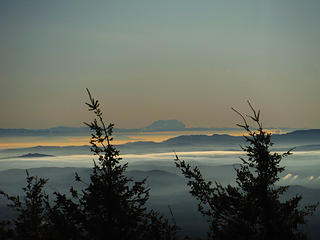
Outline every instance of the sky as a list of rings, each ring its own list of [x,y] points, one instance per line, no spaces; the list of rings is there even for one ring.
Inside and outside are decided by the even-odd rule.
[[[87,98],[85,88],[89,88],[94,96],[101,101],[105,121],[115,123],[116,127],[125,128],[143,127],[158,119],[176,119],[184,122],[187,127],[234,127],[242,120],[229,108],[234,107],[245,113],[250,112],[245,100],[250,100],[254,106],[262,111],[262,123],[267,127],[320,128],[320,27],[320,0],[203,0],[195,1],[191,0],[99,1],[75,0],[0,0],[0,128],[29,128],[34,129],[61,126],[81,126],[92,118],[85,105]]]

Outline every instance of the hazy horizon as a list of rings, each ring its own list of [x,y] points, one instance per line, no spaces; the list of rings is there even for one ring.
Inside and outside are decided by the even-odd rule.
[[[0,126],[0,129],[18,129],[37,130],[41,130],[59,128],[87,128],[87,126],[83,123],[79,125],[69,125],[61,123],[61,125],[51,125],[44,127],[23,127],[23,125],[19,127],[11,127],[5,128]],[[203,126],[199,125],[195,126],[187,126],[187,124],[185,130],[192,129],[209,129],[221,131],[222,130],[243,130],[237,126],[238,122],[234,122],[236,123],[232,126],[219,127],[211,126]],[[319,129],[320,127],[316,128],[295,127],[281,126],[264,126],[265,129],[275,129],[282,130],[286,129],[290,130],[309,129]],[[155,121],[150,122],[145,125],[141,125],[140,127],[132,127],[126,126],[118,127],[116,123],[112,122],[114,125],[115,131],[116,129],[127,130],[133,130],[137,129],[138,130],[143,129],[148,126],[157,121],[159,120],[153,120]],[[177,121],[184,123],[182,119]],[[167,121],[167,119],[160,119],[160,120]],[[106,120],[105,121],[109,123],[109,122],[110,121]],[[88,116],[90,116],[90,113],[88,113]],[[152,130],[156,132],[158,131],[156,130]],[[164,130],[158,130],[161,132]]]

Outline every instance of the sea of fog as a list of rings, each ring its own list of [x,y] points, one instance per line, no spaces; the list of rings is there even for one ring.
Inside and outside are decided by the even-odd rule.
[[[137,180],[147,178],[146,184],[150,189],[150,198],[147,207],[157,210],[166,217],[171,218],[168,206],[172,208],[177,224],[181,227],[181,231],[193,237],[204,237],[208,227],[206,221],[197,210],[197,201],[190,195],[186,180],[174,163],[175,153],[182,160],[199,167],[206,180],[217,181],[223,185],[230,184],[235,184],[235,170],[241,162],[240,157],[246,157],[242,151],[195,151],[191,152],[175,152],[144,154],[122,154],[122,163],[128,163],[127,176]],[[25,184],[25,171],[13,169],[30,169],[30,174],[50,179],[44,191],[48,193],[55,191],[68,193],[70,186],[83,187],[74,181],[74,171],[78,172],[82,179],[87,183],[90,171],[86,168],[91,168],[97,157],[92,155],[70,155],[66,156],[54,156],[30,158],[20,157],[4,158],[0,159],[0,189],[14,195],[20,193],[22,188]],[[292,185],[283,198],[290,198],[298,194],[303,195],[302,206],[320,201],[320,151],[298,151],[283,159],[281,163],[286,169],[280,176],[279,185]],[[304,228],[312,240],[317,240],[320,233],[319,227],[320,222],[320,211],[318,210],[310,220],[309,224]]]
[[[185,160],[193,166],[199,166],[209,178],[215,176],[210,176],[210,169],[214,172],[215,168],[217,169],[222,166],[229,166],[230,178],[235,167],[241,163],[240,156],[245,157],[244,153],[239,151],[196,151],[194,152],[177,152],[145,154],[129,154],[121,155],[122,159],[122,163],[128,163],[128,170],[139,170],[143,171],[158,170],[162,170],[175,173],[179,173],[174,164],[175,154],[182,160]],[[295,152],[290,156],[283,158],[281,164],[287,168],[281,175],[281,181],[291,185],[306,185],[312,187],[316,187],[320,186],[320,151],[306,151],[302,152]],[[94,160],[97,160],[97,157],[92,155],[71,155],[69,156],[57,156],[30,158],[8,158],[0,159],[0,170],[15,169],[25,169],[45,167],[71,167],[92,168]]]
[[[150,190],[150,197],[148,206],[171,219],[171,214],[168,209],[168,205],[173,209],[176,222],[186,234],[196,237],[204,237],[208,228],[206,221],[197,211],[197,201],[190,195],[186,180],[176,166],[174,160],[177,156],[191,165],[199,167],[206,180],[217,181],[223,185],[230,184],[236,184],[236,170],[241,162],[240,157],[246,158],[244,151],[230,151],[237,148],[233,147],[220,151],[195,151],[187,148],[181,148],[185,151],[139,154],[120,154],[122,164],[128,163],[127,176],[136,180],[147,178],[146,183]],[[77,147],[77,151],[68,149],[52,151],[49,148],[41,151],[25,149],[25,147],[44,146],[80,146],[88,144],[88,136],[63,136],[53,137],[9,137],[0,137],[0,189],[12,194],[21,194],[21,189],[25,184],[25,169],[29,169],[31,174],[50,179],[44,191],[50,193],[57,191],[68,194],[71,185],[82,189],[83,185],[74,181],[74,172],[78,173],[85,182],[89,181],[90,169],[98,157],[88,153],[88,146],[84,150]],[[285,171],[280,174],[278,185],[291,185],[288,191],[282,198],[289,198],[299,194],[303,195],[302,205],[314,203],[320,200],[320,151],[293,151],[293,155],[283,158],[281,165],[285,167]],[[117,144],[134,141],[162,141],[188,132],[164,132],[162,133],[135,133],[128,136],[115,136],[119,139]],[[320,232],[320,210],[318,210],[305,228],[312,240],[318,239]],[[39,154],[35,157],[26,157],[28,153]],[[277,145],[280,149],[290,147]],[[44,156],[40,154],[51,154],[55,156]],[[7,148],[14,148],[9,151],[2,151]],[[201,133],[200,134],[213,134],[214,132]],[[290,142],[288,145],[296,146]],[[232,133],[236,136],[240,133]],[[149,149],[151,153],[154,149]]]

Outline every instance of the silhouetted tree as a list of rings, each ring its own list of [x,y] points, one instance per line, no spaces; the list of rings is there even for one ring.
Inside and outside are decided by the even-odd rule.
[[[90,176],[90,181],[85,189],[80,192],[73,188],[70,189],[73,199],[68,199],[64,194],[56,193],[57,199],[55,212],[60,216],[68,216],[67,222],[72,223],[83,235],[87,239],[176,239],[177,225],[170,225],[168,221],[162,217],[156,211],[147,211],[145,205],[149,197],[149,189],[145,185],[146,179],[139,181],[134,181],[125,176],[125,172],[127,168],[128,164],[120,164],[121,159],[119,153],[112,144],[113,124],[106,125],[103,120],[99,102],[92,97],[88,89],[87,89],[90,101],[87,105],[90,111],[94,112],[96,118],[90,123],[84,123],[89,127],[92,132],[90,141],[91,147],[91,151],[99,157],[94,163],[93,171]],[[76,174],[76,181],[82,182],[80,176]]]
[[[78,205],[74,204],[70,201],[65,201],[63,206],[59,205],[60,201],[61,201],[60,194],[56,193],[57,199],[55,200],[56,204],[50,204],[49,195],[45,193],[44,188],[48,180],[49,179],[39,178],[36,176],[30,176],[28,171],[26,171],[27,175],[26,179],[27,183],[26,187],[22,187],[23,193],[22,197],[18,196],[11,196],[0,190],[0,195],[4,196],[8,201],[8,207],[14,210],[14,213],[17,217],[0,222],[0,240],[10,239],[19,240],[62,240],[75,239],[79,240],[84,239],[82,230],[77,228],[78,225],[71,221],[75,218],[72,217],[78,209]],[[72,209],[76,209],[77,210],[72,212]]]
[[[271,141],[271,133],[264,132],[260,119],[260,111],[256,112],[249,102],[248,102],[253,114],[247,117],[257,124],[257,130],[252,130],[247,122],[247,118],[233,108],[236,113],[240,115],[244,123],[237,125],[247,131],[247,135],[244,136],[247,143],[242,149],[246,154],[247,158],[239,157],[242,161],[240,168],[236,169],[236,186],[228,185],[225,187],[217,182],[213,183],[204,179],[198,167],[193,168],[184,161],[180,160],[176,155],[175,163],[188,180],[188,185],[191,188],[190,193],[199,201],[198,208],[201,213],[208,218],[210,225],[210,230],[208,234],[209,239],[222,240],[228,239],[259,240],[270,240],[279,239],[283,240],[306,239],[306,235],[299,230],[299,226],[306,223],[306,217],[314,212],[318,204],[307,206],[303,209],[299,209],[298,205],[302,197],[297,195],[286,201],[280,201],[279,197],[288,189],[288,186],[274,186],[279,179],[279,174],[284,171],[284,167],[280,166],[281,159],[291,154],[291,151],[281,154],[270,152],[270,148],[273,144]]]
[[[14,235],[13,230],[11,227],[11,221],[9,220],[3,220],[5,221],[0,221],[0,240],[3,240],[12,239]]]
[[[42,190],[47,181],[47,179],[30,176],[28,171],[26,171],[27,177],[26,176],[27,184],[23,189],[24,195],[22,200],[20,196],[11,196],[4,192],[0,190],[0,194],[6,197],[9,202],[8,206],[14,209],[18,214],[16,218],[10,220],[3,223],[3,227],[0,232],[1,236],[0,238],[5,239],[37,240],[52,239],[50,234],[48,234],[51,230],[51,222],[48,213],[47,209],[48,203],[48,195]]]
[[[105,125],[102,117],[102,113],[97,100],[93,99],[88,89],[90,102],[86,104],[96,117],[91,123],[85,123],[92,131],[90,143],[92,152],[99,157],[94,163],[89,183],[83,183],[87,186],[80,191],[70,187],[71,198],[59,192],[55,192],[55,201],[50,204],[48,195],[43,190],[47,179],[30,176],[27,171],[27,186],[23,188],[24,194],[23,201],[19,196],[15,197],[10,196],[1,190],[0,195],[5,196],[10,202],[9,206],[17,211],[18,217],[11,220],[0,222],[0,239],[34,240],[67,239],[79,240],[84,239],[141,240],[147,239],[164,240],[171,240],[178,239],[177,234],[178,228],[175,223],[171,224],[155,210],[147,210],[145,205],[149,197],[149,188],[145,187],[146,180],[134,181],[124,175],[128,164],[121,164],[119,153],[112,144],[113,124]],[[76,173],[75,180],[82,183],[80,176]]]

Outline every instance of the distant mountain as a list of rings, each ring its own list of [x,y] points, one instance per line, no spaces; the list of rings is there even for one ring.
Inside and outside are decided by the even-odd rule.
[[[27,153],[18,156],[10,154],[9,156],[1,156],[0,159],[4,159],[21,158],[33,158],[50,157],[55,157],[54,155],[39,153]],[[9,151],[10,152],[8,153],[13,153],[15,154],[29,152],[25,150],[30,150],[30,148],[25,148],[27,149],[21,148],[23,149],[13,149],[13,151]],[[1,152],[4,153],[8,152],[5,150]],[[7,150],[9,150],[8,148]]]
[[[186,128],[184,123],[180,121],[176,120],[159,120],[152,123],[152,124],[144,128],[146,130],[157,131],[174,130],[183,130]]]
[[[240,150],[240,146],[245,144],[244,138],[241,136],[232,136],[225,134],[215,134],[211,135],[183,135],[169,139],[159,143],[150,141],[146,142],[144,141],[132,142],[115,146],[122,154],[133,153],[149,153],[181,151],[199,151],[222,150]],[[271,141],[275,143],[274,150],[285,149],[287,150],[293,147],[296,147],[295,151],[301,151],[320,150],[320,129],[311,129],[309,130],[300,130],[285,134],[274,134]],[[64,147],[46,146],[40,146],[29,148],[21,148],[0,150],[0,154],[9,156],[16,153],[25,154],[32,152],[36,152],[40,154],[66,155],[79,154],[90,154],[90,147],[86,145],[82,146],[68,146]]]
[[[309,129],[305,130],[298,130],[294,131],[284,134],[273,134],[272,139],[276,144],[279,143],[285,144],[285,143],[301,145],[318,144],[320,144],[320,129]]]
[[[297,130],[290,132],[286,134],[284,134],[288,136],[293,135],[303,137],[308,136],[306,137],[315,136],[319,136],[320,134],[320,129],[309,129],[305,130]]]
[[[8,149],[0,150],[0,154],[3,156],[2,159],[5,155],[10,157],[10,158],[14,157],[11,155],[16,154],[27,154],[31,152],[35,152],[39,154],[48,155],[72,155],[77,154],[81,155],[86,154],[90,154],[90,148],[87,144],[82,146],[39,146],[24,148],[12,148]]]
[[[66,127],[60,126],[46,129],[26,129],[22,128],[2,129],[0,127],[0,137],[21,136],[82,136],[86,136],[90,134],[89,127]],[[145,127],[139,128],[124,129],[118,128],[114,128],[114,133],[121,132],[147,132],[170,131],[193,131],[224,130],[235,130],[239,128],[187,128],[183,122],[176,120],[171,120],[159,120],[155,121],[151,124]]]
[[[90,130],[86,127],[64,127],[60,126],[62,127],[56,127],[45,129],[29,129],[19,128],[13,129],[0,129],[0,137],[17,136],[51,136],[78,135],[88,135]]]
[[[225,134],[215,134],[211,135],[182,135],[177,137],[171,138],[167,140],[162,142],[162,143],[171,145],[181,145],[198,146],[210,144],[219,144],[219,146],[224,145],[228,145],[228,146],[236,144],[239,144],[243,138],[242,136],[232,136]]]
[[[25,154],[17,157],[20,158],[32,158],[47,157],[54,157],[54,155],[43,154],[37,153],[29,153]]]

